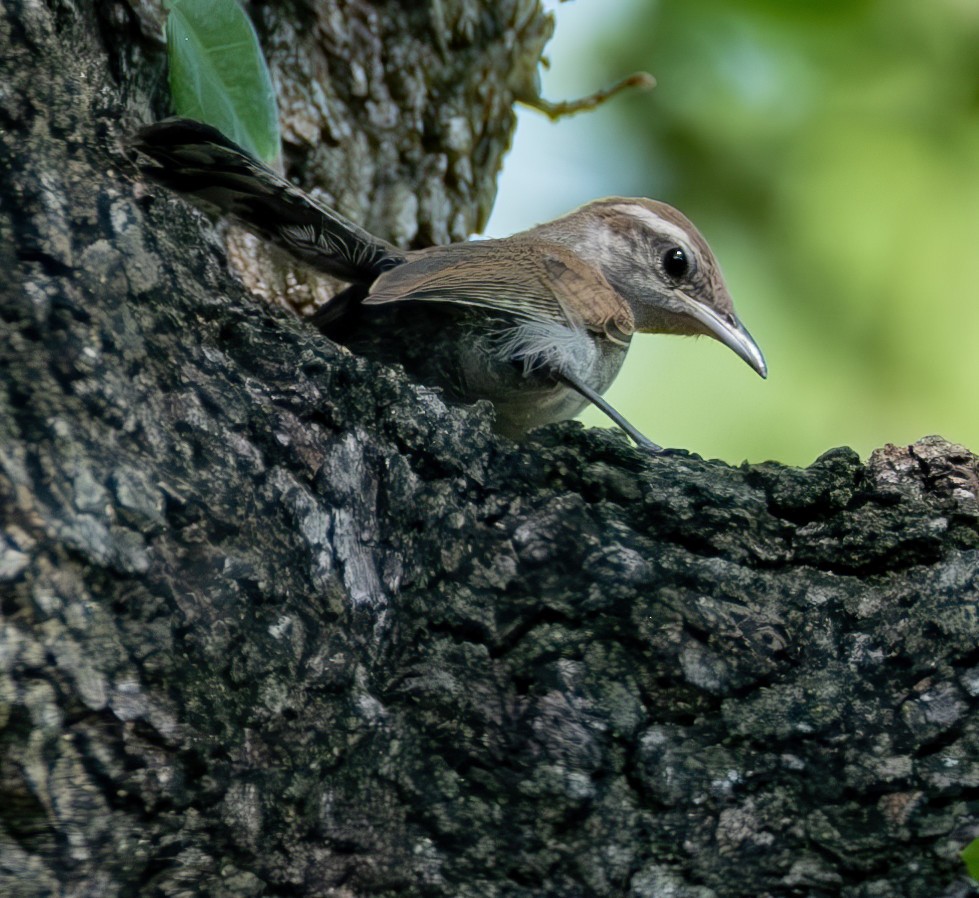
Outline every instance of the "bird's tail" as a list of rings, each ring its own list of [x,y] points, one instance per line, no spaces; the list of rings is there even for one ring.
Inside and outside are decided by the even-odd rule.
[[[343,281],[369,285],[384,271],[404,261],[404,256],[396,247],[372,235],[336,212],[321,205],[209,125],[182,118],[171,118],[141,128],[130,141],[130,146],[149,161],[140,163],[140,173],[172,190],[192,198],[209,210],[233,217],[255,233],[281,247],[300,260]]]

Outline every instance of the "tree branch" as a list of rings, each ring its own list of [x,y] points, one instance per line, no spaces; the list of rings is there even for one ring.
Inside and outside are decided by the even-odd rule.
[[[0,232],[0,664],[0,891],[11,895],[736,896],[969,894],[957,851],[977,834],[977,458],[939,439],[882,450],[864,465],[850,450],[832,450],[805,471],[772,464],[735,468],[689,456],[648,458],[619,434],[569,424],[540,430],[521,447],[493,437],[487,407],[448,408],[437,395],[335,347],[283,308],[259,303],[230,274],[209,222],[175,198],[142,192],[115,141],[149,114],[147,87],[159,82],[160,50],[144,5],[8,1],[0,10]],[[329,186],[345,212],[404,242],[460,236],[487,211],[517,86],[550,30],[535,4],[443,2],[426,6],[392,3],[263,7],[260,23],[283,92],[293,169]]]

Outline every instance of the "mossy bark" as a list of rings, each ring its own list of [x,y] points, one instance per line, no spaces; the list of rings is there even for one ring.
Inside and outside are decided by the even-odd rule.
[[[976,835],[979,806],[979,470],[974,455],[937,439],[881,450],[864,464],[849,450],[832,450],[805,471],[773,464],[735,468],[689,456],[645,457],[616,432],[551,426],[518,446],[492,436],[488,407],[448,408],[436,393],[336,348],[284,308],[256,301],[231,274],[211,224],[181,202],[137,185],[118,140],[146,118],[160,80],[159,11],[154,4],[8,0],[0,10],[0,498],[0,884],[3,895],[413,896],[954,896],[971,894],[957,851]],[[417,243],[463,236],[486,212],[510,129],[512,96],[525,91],[550,25],[533,2],[295,3],[253,10],[280,82],[290,163],[382,234]]]

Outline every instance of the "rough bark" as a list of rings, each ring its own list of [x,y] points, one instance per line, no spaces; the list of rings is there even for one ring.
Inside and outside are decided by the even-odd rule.
[[[210,224],[176,199],[143,197],[116,140],[143,119],[160,76],[159,13],[152,4],[8,0],[0,10],[0,321],[0,890],[4,895],[413,896],[958,896],[972,893],[956,852],[976,835],[979,804],[979,467],[971,453],[937,439],[879,451],[865,465],[848,449],[830,451],[805,471],[772,463],[738,468],[689,456],[645,457],[614,432],[550,426],[518,447],[491,435],[489,408],[448,409],[437,395],[333,346],[283,309],[256,302],[230,274]],[[549,26],[534,3],[444,0],[427,4],[291,4],[255,10],[283,91],[291,161],[382,234],[419,242],[462,236],[486,211],[511,125],[511,98],[525,89]]]

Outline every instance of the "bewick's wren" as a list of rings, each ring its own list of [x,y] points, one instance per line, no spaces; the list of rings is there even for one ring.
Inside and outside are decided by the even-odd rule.
[[[209,126],[183,119],[171,119],[142,128],[131,145],[155,164],[140,166],[145,175],[239,221],[313,267],[351,284],[311,318],[326,335],[359,353],[403,365],[415,380],[442,388],[451,400],[490,399],[496,408],[498,431],[515,438],[536,426],[573,417],[590,401],[603,410],[641,446],[658,449],[600,397],[616,376],[635,332],[706,334],[728,346],[764,378],[768,370],[758,346],[736,316],[715,257],[697,229],[673,207],[652,200],[614,197],[596,200],[560,218],[510,237],[404,251],[375,237],[332,210],[322,206]]]

